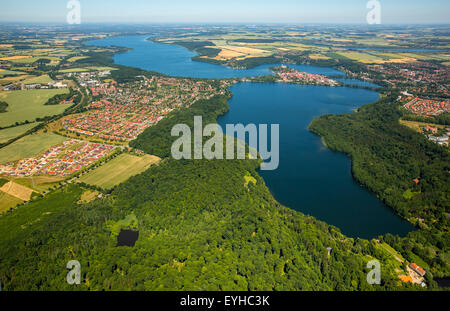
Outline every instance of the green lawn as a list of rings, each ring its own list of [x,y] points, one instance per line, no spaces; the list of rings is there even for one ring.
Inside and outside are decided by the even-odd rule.
[[[10,91],[0,92],[0,101],[4,101],[8,103],[8,112],[0,114],[0,126],[3,127],[15,124],[16,122],[33,121],[38,117],[42,117],[56,115],[61,113],[70,106],[70,104],[60,105],[50,105],[46,106],[44,105],[49,99],[58,94],[69,93],[68,89],[50,89],[46,90],[32,90]]]
[[[59,144],[66,140],[66,138],[62,136],[51,133],[45,133],[41,134],[37,134],[29,135],[1,149],[0,150],[0,163],[3,163],[12,161],[16,161],[23,158],[31,157],[39,155],[43,153],[51,147],[55,145]]]
[[[105,189],[110,189],[133,176],[141,173],[147,169],[153,164],[158,162],[160,159],[156,157],[148,155],[141,157],[126,154],[122,154],[104,165],[85,175],[80,178],[80,181],[88,184],[98,186]]]
[[[38,123],[29,123],[31,124],[27,124],[20,126],[14,127],[2,130],[0,130],[0,143],[4,143],[27,132],[29,130],[40,124]]]

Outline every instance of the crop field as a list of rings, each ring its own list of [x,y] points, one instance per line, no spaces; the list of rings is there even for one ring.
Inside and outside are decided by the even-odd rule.
[[[18,55],[14,56],[1,57],[0,60],[1,61],[25,61],[25,59],[29,59],[33,57],[30,56]]]
[[[66,140],[66,138],[62,136],[51,133],[44,133],[38,134],[29,135],[1,149],[0,150],[0,163],[3,163],[15,161],[25,158],[36,156],[43,153],[51,147],[55,145],[59,144]]]
[[[36,192],[41,193],[45,191],[48,191],[51,187],[56,186],[59,182],[64,180],[64,178],[57,176],[29,176],[31,177],[12,178],[12,180],[16,183],[34,190]]]
[[[22,64],[31,64],[39,60],[44,59],[51,60],[49,61],[55,62],[59,62],[60,58],[59,57],[49,56],[39,56],[35,57],[31,56],[18,56],[16,57],[12,56],[14,57],[9,57],[8,61],[15,63]]]
[[[73,68],[61,70],[58,72],[63,73],[71,73],[80,72],[97,71],[106,71],[117,70],[116,68],[108,67],[86,67],[82,68]]]
[[[76,62],[76,61],[88,58],[87,56],[80,56],[78,57],[72,57],[66,61],[70,62]]]
[[[0,69],[0,77],[8,75],[22,75],[25,73],[23,72],[10,70],[6,70]]]
[[[66,108],[70,107],[70,104],[58,105],[44,105],[48,100],[58,94],[68,93],[67,89],[49,89],[45,90],[32,90],[8,91],[0,92],[0,101],[4,101],[8,103],[8,112],[0,114],[0,126],[3,127],[12,125],[18,122],[23,122],[27,120],[31,122],[40,117],[56,115],[62,113]]]
[[[161,159],[155,156],[147,155],[140,157],[127,154],[121,154],[121,155],[102,166],[87,174],[81,177],[80,181],[88,184],[98,186],[105,189],[110,189],[119,184],[125,181],[131,177],[139,174],[148,169],[152,165],[159,162]]]
[[[43,84],[48,83],[54,81],[47,75],[42,75],[40,76],[32,77],[23,81],[24,84]]]
[[[374,63],[378,61],[383,61],[383,59],[379,57],[366,53],[357,52],[353,52],[347,51],[349,52],[338,52],[337,54],[341,55],[350,59],[363,63]]]
[[[11,181],[1,186],[0,191],[23,201],[29,201],[33,192],[33,190],[29,188]]]
[[[4,143],[25,133],[29,130],[35,127],[40,124],[37,121],[36,123],[32,123],[6,129],[0,130],[0,143]]]
[[[0,86],[1,85],[7,85],[12,83],[16,83],[23,80],[28,79],[34,77],[30,75],[17,75],[15,76],[9,76],[4,78],[0,78]],[[0,77],[1,77],[1,71],[0,73]]]

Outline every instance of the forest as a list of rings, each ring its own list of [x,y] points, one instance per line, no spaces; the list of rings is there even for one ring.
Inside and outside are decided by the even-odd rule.
[[[174,160],[168,157],[172,138],[167,136],[167,129],[172,122],[189,121],[192,115],[202,115],[204,120],[211,120],[228,110],[227,96],[198,102],[188,109],[173,113],[163,121],[145,131],[133,144],[146,152],[166,157],[161,163],[119,185],[110,193],[89,203],[80,202],[80,197],[86,189],[76,184],[67,185],[42,198],[38,198],[0,217],[0,279],[4,290],[375,290],[400,289],[400,282],[390,269],[382,269],[382,285],[369,285],[366,280],[368,261],[377,258],[384,265],[389,265],[392,257],[383,253],[369,241],[345,237],[338,229],[280,205],[275,200],[258,173],[259,160]],[[117,246],[116,229],[133,218],[133,227],[139,229],[139,239],[134,247]],[[75,287],[66,283],[66,263],[71,260],[78,260],[81,264],[82,284]],[[415,288],[404,284],[402,288]]]
[[[428,268],[436,275],[449,276],[448,248],[450,244],[448,232],[450,205],[450,195],[448,187],[450,180],[448,172],[450,168],[450,159],[448,149],[429,142],[426,137],[398,123],[403,114],[395,100],[396,94],[361,108],[357,113],[337,116],[326,115],[314,120],[310,126],[310,130],[323,138],[326,144],[330,149],[348,154],[352,159],[352,172],[355,178],[400,215],[421,229],[411,233],[405,238],[394,237],[388,234],[384,239],[406,257],[412,261],[425,261],[423,265]]]

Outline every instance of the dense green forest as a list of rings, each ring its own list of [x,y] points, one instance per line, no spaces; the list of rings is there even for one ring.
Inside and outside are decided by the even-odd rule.
[[[405,239],[386,235],[385,240],[411,261],[420,261],[436,275],[449,275],[449,251],[450,239],[448,234],[450,203],[449,182],[450,159],[448,149],[430,142],[422,135],[400,124],[399,120],[402,115],[394,95],[373,104],[362,107],[357,113],[337,116],[330,115],[322,116],[311,123],[310,130],[323,137],[327,147],[350,155],[353,161],[352,171],[355,178],[373,192],[383,201],[403,217],[422,229],[411,233]],[[415,179],[420,180],[417,185]]]
[[[338,229],[280,205],[275,200],[257,172],[260,160],[216,160],[176,161],[168,157],[159,164],[120,185],[110,193],[86,205],[79,201],[84,190],[81,185],[68,185],[43,198],[38,199],[0,217],[0,279],[4,290],[259,290],[359,290],[398,289],[400,282],[390,269],[382,269],[382,285],[373,287],[366,282],[367,262],[377,257],[385,268],[392,263],[392,258],[367,240],[346,238]],[[189,109],[172,113],[166,120],[147,130],[132,144],[147,152],[166,157],[173,138],[167,138],[167,129],[172,122],[189,121],[192,115],[201,114],[206,121],[212,119],[228,110],[227,97],[216,97],[206,101],[200,101]],[[139,230],[139,239],[134,247],[117,247],[116,230],[127,223],[126,219],[133,219],[133,226]],[[81,261],[82,284],[76,287],[67,284],[65,280],[68,272],[65,265],[71,260]],[[327,247],[333,248],[329,257]]]

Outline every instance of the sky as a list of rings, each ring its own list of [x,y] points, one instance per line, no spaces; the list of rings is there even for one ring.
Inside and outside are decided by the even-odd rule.
[[[366,23],[366,17],[369,11],[366,7],[368,0],[218,0],[78,0],[81,5],[81,23],[88,23],[108,22],[123,23],[269,23]],[[450,0],[378,0],[381,5],[381,24],[399,24],[450,23]],[[0,22],[66,22],[66,17],[69,11],[66,6],[69,0],[0,0]]]

